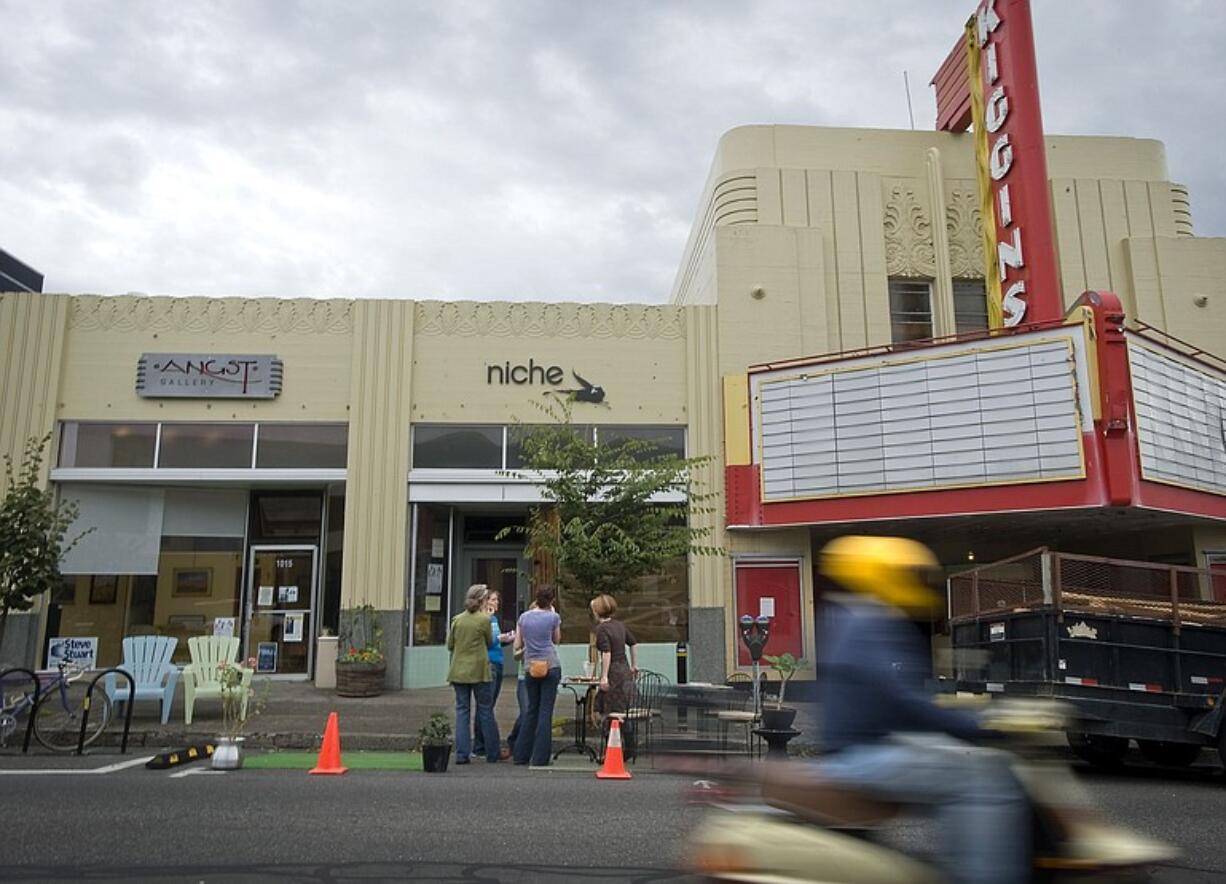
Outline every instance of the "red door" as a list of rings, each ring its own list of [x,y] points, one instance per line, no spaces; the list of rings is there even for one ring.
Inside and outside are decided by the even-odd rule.
[[[770,633],[763,654],[774,656],[790,653],[799,658],[804,656],[801,593],[801,564],[799,560],[753,560],[736,562],[734,566],[736,593],[736,619],[747,613],[754,617],[765,614],[770,617]],[[737,631],[738,657],[740,665],[747,666],[753,662]]]

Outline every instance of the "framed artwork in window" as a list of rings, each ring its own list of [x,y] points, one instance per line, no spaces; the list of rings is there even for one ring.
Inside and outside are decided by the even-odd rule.
[[[173,596],[211,596],[212,588],[211,584],[212,568],[187,568],[173,570]]]
[[[52,589],[51,596],[51,603],[58,606],[75,605],[76,595],[76,578],[71,576],[65,576],[62,583]]]
[[[116,604],[117,596],[119,577],[115,575],[93,575],[91,578],[89,604]]]

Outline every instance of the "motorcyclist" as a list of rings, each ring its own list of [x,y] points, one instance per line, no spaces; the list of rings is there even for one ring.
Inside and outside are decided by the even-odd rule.
[[[936,705],[924,686],[931,673],[931,651],[912,618],[931,610],[938,598],[927,582],[939,566],[932,552],[916,541],[889,537],[846,536],[829,543],[822,552],[821,571],[843,591],[826,594],[819,640],[818,685],[821,697],[821,738],[826,754],[817,769],[820,778],[883,800],[936,807],[945,834],[941,859],[953,879],[968,882],[1008,882],[1028,880],[1030,867],[1030,807],[1021,786],[1012,773],[1007,753],[972,745],[989,736],[971,715]]]

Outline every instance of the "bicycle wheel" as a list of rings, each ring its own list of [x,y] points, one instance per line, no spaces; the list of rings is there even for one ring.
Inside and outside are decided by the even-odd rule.
[[[41,700],[35,714],[34,735],[42,745],[50,750],[64,752],[75,750],[78,744],[87,685],[78,682],[67,685],[62,691],[59,687],[52,687]],[[102,689],[96,688],[91,698],[91,705],[84,745],[89,745],[96,740],[109,723],[111,715],[110,699]]]

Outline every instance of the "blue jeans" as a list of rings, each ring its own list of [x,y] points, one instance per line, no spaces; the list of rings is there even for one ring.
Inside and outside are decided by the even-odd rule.
[[[456,697],[456,759],[459,764],[468,762],[471,752],[471,734],[473,726],[471,712],[472,699],[475,694],[477,709],[476,723],[484,732],[487,761],[494,762],[499,758],[499,740],[496,722],[493,715],[491,686],[489,682],[478,683],[453,683]]]
[[[527,698],[526,677],[522,678],[517,678],[517,693],[518,712],[516,720],[508,739],[509,746],[513,752],[526,713],[528,702]]]
[[[823,758],[816,768],[824,780],[850,785],[881,799],[936,806],[944,840],[942,853],[952,880],[969,884],[981,882],[1024,882],[1030,878],[1031,811],[1028,798],[1011,770],[1007,753],[950,741],[928,743],[899,740],[846,748]]]
[[[491,713],[496,723],[496,707],[502,684],[503,670],[503,664],[491,662]],[[473,754],[478,755],[486,754],[484,734],[478,723],[474,726],[473,749]]]
[[[552,751],[552,718],[561,676],[561,667],[552,667],[545,678],[539,679],[528,677],[524,680],[527,697],[527,706],[514,749],[514,760],[516,764],[530,763],[537,766],[550,764]]]

